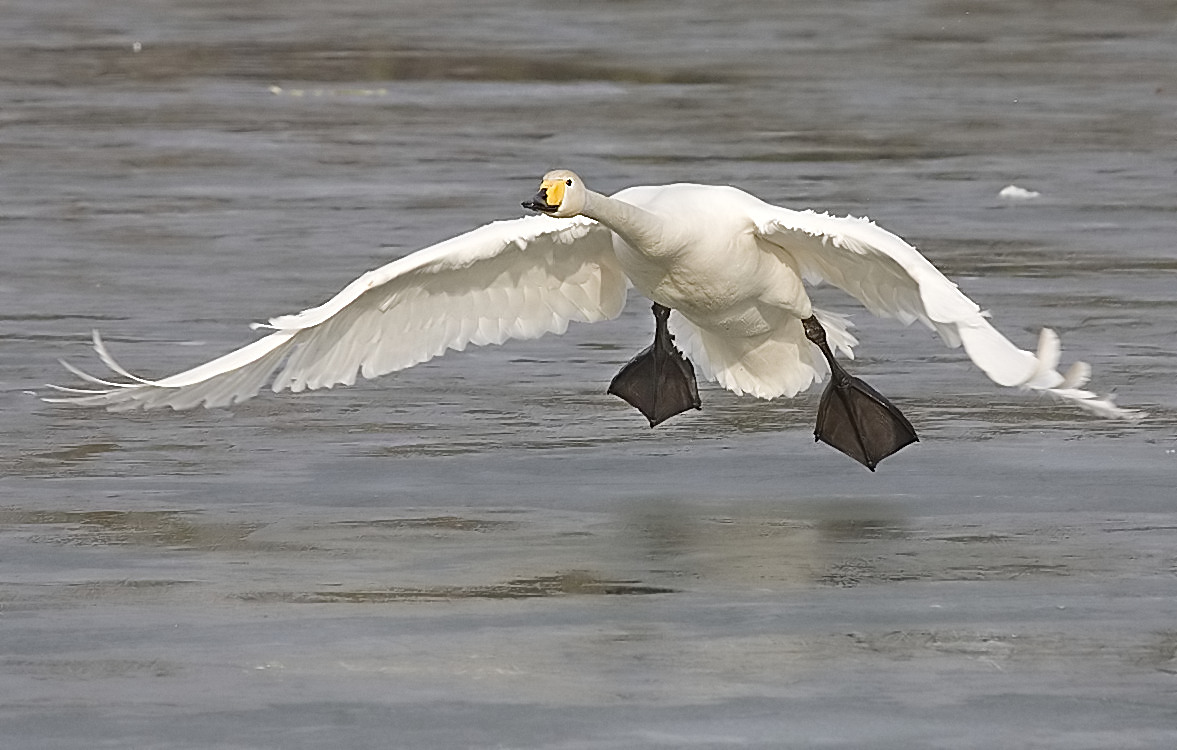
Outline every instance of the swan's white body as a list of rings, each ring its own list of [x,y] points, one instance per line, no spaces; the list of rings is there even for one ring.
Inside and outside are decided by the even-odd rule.
[[[678,345],[705,375],[733,392],[765,398],[792,396],[823,378],[829,369],[818,349],[806,340],[800,320],[816,313],[833,347],[850,356],[856,343],[845,317],[813,310],[802,281],[831,283],[855,297],[876,315],[927,324],[951,347],[963,346],[971,359],[997,384],[1047,392],[1101,416],[1131,418],[1137,414],[1084,389],[1090,368],[1077,362],[1065,377],[1058,372],[1058,336],[1044,328],[1036,354],[1018,348],[990,325],[985,313],[910,245],[867,220],[777,208],[735,188],[686,184],[627,188],[609,198],[586,190],[570,171],[546,175],[544,185],[556,185],[562,199],[551,214],[492,223],[367,272],[321,306],[269,320],[270,335],[215,360],[155,382],[133,376],[112,359],[95,332],[95,346],[104,363],[129,382],[104,381],[69,367],[97,388],[64,390],[68,395],[52,400],[120,409],[226,405],[249,398],[268,382],[274,392],[330,387],[403,369],[454,349],[564,332],[570,321],[595,322],[620,315],[630,283],[645,296],[675,311],[670,322]]]

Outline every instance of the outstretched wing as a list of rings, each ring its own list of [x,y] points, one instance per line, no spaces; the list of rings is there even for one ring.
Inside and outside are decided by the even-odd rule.
[[[535,338],[549,332],[564,333],[570,321],[592,322],[617,317],[624,306],[628,282],[614,258],[610,231],[592,220],[536,216],[492,223],[407,256],[362,275],[326,303],[299,313],[278,317],[258,326],[274,330],[268,336],[198,367],[155,381],[135,377],[112,359],[95,332],[94,346],[105,364],[126,382],[100,380],[66,364],[67,368],[96,387],[83,389],[54,387],[65,394],[46,401],[105,406],[113,410],[169,406],[175,409],[224,406],[252,397],[269,381],[273,391],[314,389],[354,383],[358,374],[371,378],[408,367],[470,344],[498,344],[510,338]]]
[[[1065,376],[1057,371],[1060,350],[1058,336],[1050,329],[1042,329],[1037,354],[1019,348],[989,324],[988,315],[912,246],[868,220],[796,211],[763,204],[752,211],[757,234],[794,261],[807,282],[827,282],[851,294],[876,315],[897,319],[907,324],[918,320],[937,332],[949,347],[963,346],[971,360],[997,384],[1042,391],[1069,401],[1093,413],[1105,417],[1136,418],[1140,413],[1118,407],[1110,399],[1083,389],[1090,375],[1090,366],[1078,361]]]

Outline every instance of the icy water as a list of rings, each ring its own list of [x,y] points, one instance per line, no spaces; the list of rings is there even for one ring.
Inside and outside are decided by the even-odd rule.
[[[1096,748],[1177,746],[1177,246],[1177,8],[1170,2],[749,2],[148,2],[6,2],[0,33],[0,746],[7,748]],[[703,387],[704,408],[654,430],[604,388],[617,368],[649,340],[647,304],[634,298],[622,319],[535,341],[467,352],[351,389],[260,397],[232,410],[118,415],[46,405],[30,395],[45,382],[71,382],[57,358],[97,369],[88,332],[99,327],[122,362],[149,376],[167,375],[252,340],[246,323],[317,304],[366,269],[493,219],[514,217],[546,169],[573,167],[601,191],[672,180],[735,184],[779,204],[870,216],[918,245],[1027,348],[1044,324],[1062,333],[1065,361],[1091,361],[1095,386],[1152,415],[1138,425],[1093,420],[1072,409],[1000,389],[925,331],[856,314],[862,340],[856,371],[902,406],[924,438],[871,473],[811,439],[817,394],[767,404]],[[1041,194],[1032,200],[998,198],[1010,183]],[[849,313],[857,306],[823,289],[821,303]]]

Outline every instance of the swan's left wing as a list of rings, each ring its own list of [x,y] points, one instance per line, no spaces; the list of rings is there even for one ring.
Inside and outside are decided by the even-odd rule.
[[[101,359],[122,381],[102,380],[62,363],[93,386],[85,389],[55,387],[66,395],[46,401],[105,406],[113,410],[161,407],[223,406],[249,398],[269,381],[273,391],[313,389],[353,383],[359,374],[369,378],[409,367],[451,350],[565,331],[570,321],[592,322],[617,317],[625,302],[628,283],[613,254],[611,231],[591,220],[535,216],[493,223],[417,252],[362,275],[322,305],[254,327],[273,329],[269,335],[205,364],[160,380],[147,380],[131,374],[113,359],[95,332],[94,345]]]
[[[1017,347],[989,323],[987,314],[911,245],[866,219],[795,211],[762,203],[751,209],[757,235],[793,261],[807,281],[814,283],[827,282],[851,294],[876,315],[897,319],[907,324],[918,320],[937,332],[950,347],[963,346],[972,361],[997,384],[1047,392],[1103,417],[1136,418],[1141,414],[1116,406],[1111,399],[1083,389],[1091,373],[1087,363],[1077,362],[1065,376],[1057,372],[1060,350],[1058,336],[1048,328],[1041,332],[1037,354]]]

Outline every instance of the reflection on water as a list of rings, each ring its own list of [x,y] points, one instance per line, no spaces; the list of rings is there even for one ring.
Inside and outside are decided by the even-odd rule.
[[[636,581],[620,581],[602,580],[588,571],[568,571],[560,574],[513,580],[502,583],[482,586],[441,586],[429,588],[398,587],[374,590],[349,590],[302,592],[252,592],[240,595],[244,601],[267,603],[311,603],[386,604],[399,602],[432,601],[463,599],[519,599],[568,595],[640,595],[673,593],[674,589],[642,584]]]
[[[72,463],[85,460],[116,449],[120,446],[112,443],[91,443],[53,451],[49,451],[33,454],[34,458],[52,462]]]
[[[389,516],[384,508],[340,519],[328,513],[247,525],[208,514],[10,509],[0,514],[0,540],[33,561],[62,548],[86,563],[46,586],[33,567],[15,568],[0,586],[0,607],[14,617],[34,618],[30,630],[7,617],[11,655],[0,657],[2,679],[33,681],[27,692],[100,690],[109,709],[122,709],[140,688],[185,693],[193,680],[248,695],[258,672],[298,677],[299,684],[329,696],[340,679],[392,697],[424,688],[477,702],[482,691],[548,706],[594,704],[619,688],[652,705],[726,692],[751,698],[776,685],[815,685],[838,696],[846,679],[893,682],[897,672],[923,685],[969,674],[970,691],[1032,684],[1046,695],[1101,685],[1099,675],[1113,673],[1130,685],[1173,670],[1172,629],[1124,628],[1122,597],[1104,597],[1098,582],[1154,580],[1177,542],[1170,514],[1138,527],[1073,514],[1061,528],[1055,513],[880,519],[880,507],[835,505],[830,516],[788,517],[768,503],[726,503],[709,507],[661,500],[618,514],[509,509]],[[42,650],[37,619],[44,613],[79,625],[88,636],[84,650]],[[265,680],[268,702],[287,700],[285,690]],[[890,690],[918,696],[928,688],[891,685]],[[300,714],[298,723],[319,726],[319,720]],[[1043,686],[1043,669],[1061,681]],[[581,670],[568,681],[570,662]]]
[[[11,509],[0,509],[0,526],[63,527],[59,529],[40,529],[27,539],[35,542],[86,546],[101,545],[145,545],[178,549],[211,550],[241,549],[248,546],[245,540],[261,524],[253,523],[201,523],[177,511],[130,511],[98,510],[78,511]]]
[[[455,516],[435,516],[437,517],[381,519],[362,521],[337,521],[336,524],[344,526],[385,528],[394,529],[442,529],[466,531],[484,531],[511,526],[514,522],[483,519],[466,518]]]
[[[777,589],[816,584],[842,586],[903,581],[997,580],[1047,575],[1065,576],[1146,568],[1150,564],[1117,542],[1108,532],[1171,536],[1177,525],[1071,527],[1006,525],[969,519],[905,521],[847,517],[843,508],[834,518],[784,517],[758,505],[725,506],[726,516],[694,506],[654,501],[616,517],[589,515],[558,516],[536,511],[510,510],[508,520],[453,515],[339,520],[297,523],[215,520],[177,511],[72,511],[10,508],[0,511],[0,531],[25,543],[96,548],[136,547],[153,556],[183,552],[204,556],[209,564],[224,556],[267,566],[325,563],[316,579],[321,580],[329,569],[345,574],[350,560],[358,571],[394,582],[398,575],[434,582],[428,586],[376,586],[360,589],[258,593],[246,579],[231,585],[238,597],[259,601],[387,601],[468,596],[478,598],[595,594],[671,593],[677,590],[707,590],[714,585]],[[479,584],[502,570],[564,566],[563,570]],[[128,578],[110,582],[112,586],[138,588],[170,585],[174,580]],[[608,573],[567,567],[574,560]],[[615,577],[622,572],[642,574],[643,581]],[[88,592],[109,584],[85,580]]]

